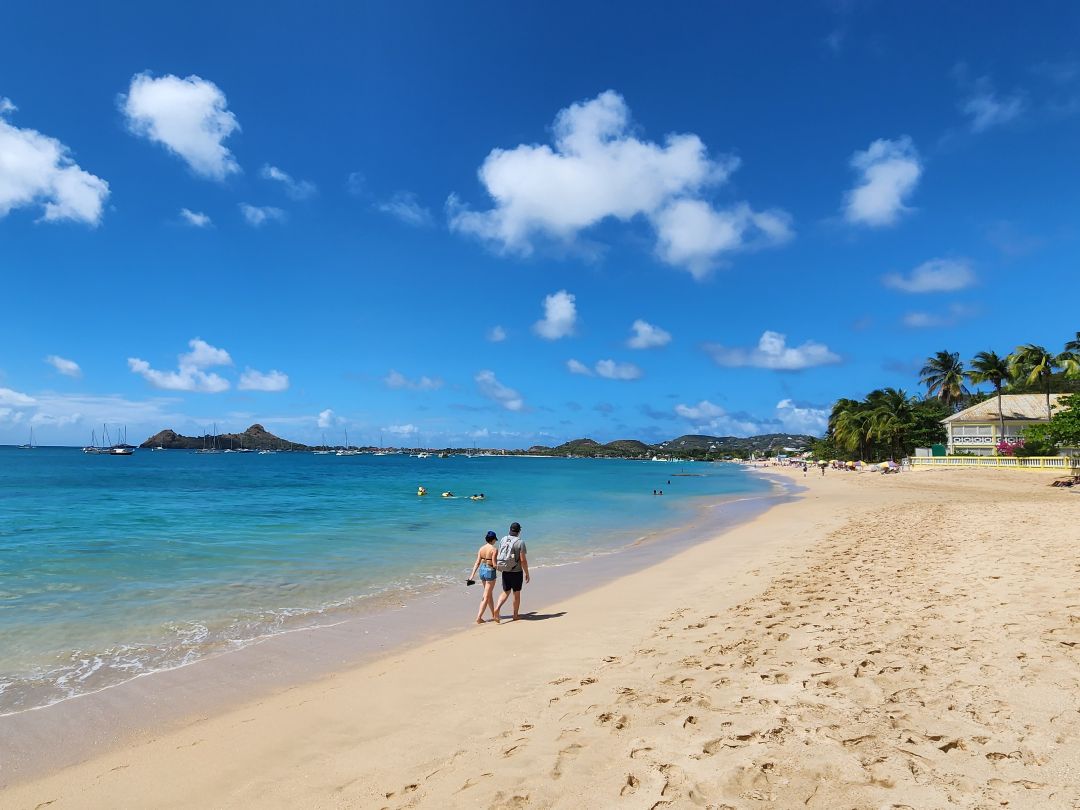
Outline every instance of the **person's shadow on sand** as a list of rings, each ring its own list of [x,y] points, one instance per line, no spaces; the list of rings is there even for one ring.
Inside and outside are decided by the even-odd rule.
[[[566,611],[563,611],[555,613],[539,613],[535,611],[520,614],[519,620],[534,621],[538,621],[550,619],[556,619],[566,615]]]

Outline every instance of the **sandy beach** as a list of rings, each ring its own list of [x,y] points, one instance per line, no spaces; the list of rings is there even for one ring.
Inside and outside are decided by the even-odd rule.
[[[309,807],[811,807],[1080,807],[1080,493],[1049,487],[1050,474],[996,470],[931,470],[892,476],[782,471],[807,488],[802,497],[652,566],[556,604],[523,603],[533,620],[475,627],[465,612],[460,632],[159,734],[140,737],[82,763],[0,791],[4,808]]]

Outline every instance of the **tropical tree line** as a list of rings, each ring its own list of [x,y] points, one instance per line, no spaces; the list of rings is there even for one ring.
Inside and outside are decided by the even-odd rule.
[[[1039,392],[1045,394],[1048,419],[1052,416],[1050,398],[1052,392],[1080,392],[1080,334],[1080,330],[1058,353],[1036,344],[1023,344],[1004,357],[993,351],[980,351],[965,365],[958,352],[940,351],[928,358],[920,371],[920,383],[926,386],[926,396],[911,395],[902,389],[886,388],[873,391],[863,400],[841,399],[832,408],[825,437],[812,448],[817,458],[849,458],[853,456],[863,459],[898,458],[912,453],[915,447],[926,447],[946,440],[946,431],[940,420],[961,409],[988,397],[969,387],[989,384],[997,398],[999,422],[1004,435],[1002,394]]]

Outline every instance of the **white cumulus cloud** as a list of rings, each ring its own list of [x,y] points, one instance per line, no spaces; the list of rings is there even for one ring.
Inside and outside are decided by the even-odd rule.
[[[423,206],[414,193],[406,191],[398,191],[389,199],[375,204],[376,210],[394,217],[403,223],[417,227],[431,225],[433,220],[430,210]]]
[[[9,388],[0,387],[0,406],[16,407],[20,408],[33,406],[37,403],[36,399],[28,395]]]
[[[296,179],[278,167],[267,164],[260,169],[260,177],[280,183],[290,197],[296,200],[304,200],[314,196],[317,190],[316,186],[309,181]]]
[[[163,145],[168,150],[183,159],[196,174],[220,181],[241,169],[223,141],[240,128],[236,116],[228,110],[226,96],[214,83],[194,75],[182,78],[170,74],[156,78],[145,72],[133,76],[127,94],[121,97],[121,108],[133,133]]]
[[[75,378],[80,378],[82,375],[82,371],[79,365],[75,361],[51,354],[45,357],[45,362],[53,366],[55,370],[64,375]]]
[[[155,387],[164,390],[210,393],[219,393],[229,389],[230,382],[214,372],[206,372],[207,368],[232,365],[232,359],[226,350],[215,347],[197,337],[189,342],[189,352],[179,355],[177,371],[163,371],[152,368],[147,360],[132,357],[127,360],[131,371],[141,376]]]
[[[960,321],[975,314],[975,310],[962,304],[952,304],[943,312],[936,312],[916,311],[907,313],[900,319],[903,325],[910,328],[928,328],[953,326]]]
[[[791,239],[793,235],[790,225],[790,217],[784,212],[778,210],[755,212],[746,203],[738,204],[727,210],[716,210],[706,201],[694,199],[680,199],[657,212],[653,220],[657,231],[657,252],[661,259],[670,264],[684,266],[696,279],[704,278],[715,265],[717,255],[731,251],[780,244]]]
[[[847,222],[875,227],[893,225],[908,209],[905,203],[916,187],[923,170],[921,160],[914,145],[907,135],[894,140],[877,139],[864,151],[856,151],[851,158],[851,165],[860,175],[859,183],[846,194],[844,214]]]
[[[731,413],[721,406],[704,399],[693,405],[679,404],[674,407],[675,415],[690,422],[692,432],[716,435],[746,435],[770,433],[795,433],[821,435],[827,426],[829,409],[817,408],[798,404],[793,399],[784,399],[777,403],[774,414],[763,417],[742,413]]]
[[[679,404],[675,406],[675,412],[681,417],[694,421],[709,420],[726,414],[725,409],[707,400],[702,400],[696,405],[691,405]]]
[[[186,223],[194,227],[203,228],[211,227],[212,222],[210,217],[204,213],[191,211],[192,210],[183,207],[180,211],[180,217]]]
[[[271,370],[265,373],[247,367],[240,376],[237,388],[241,390],[269,392],[279,392],[287,390],[289,386],[289,379],[288,375],[277,370]]]
[[[801,406],[797,404],[791,399],[783,399],[776,406],[777,417],[786,431],[797,433],[815,435],[823,435],[827,427],[830,409]]]
[[[490,370],[482,370],[475,375],[474,379],[482,395],[496,402],[506,409],[512,411],[522,411],[525,405],[523,397],[515,390],[504,385],[498,381],[494,372]]]
[[[317,426],[323,429],[330,428],[336,425],[337,421],[334,411],[328,408],[319,413],[317,419]]]
[[[566,364],[567,368],[570,373],[585,376],[593,376],[593,371],[585,364],[575,359],[569,359]]]
[[[969,261],[965,259],[933,259],[919,265],[906,275],[894,273],[885,275],[882,280],[886,286],[910,293],[942,292],[960,290],[971,286],[975,283],[976,277]]]
[[[825,345],[811,340],[793,348],[786,344],[786,335],[772,331],[764,331],[756,347],[750,348],[727,347],[717,344],[706,344],[705,348],[718,365],[730,367],[753,367],[777,370],[792,371],[841,362],[841,358]]]
[[[671,336],[669,332],[657,326],[651,324],[641,319],[636,319],[631,328],[633,335],[627,340],[627,347],[635,349],[646,349],[664,346],[671,342]]]
[[[714,435],[748,435],[761,432],[759,422],[748,417],[729,414],[726,409],[707,400],[702,400],[695,405],[677,404],[674,409],[677,415],[691,423],[691,429],[694,433]]]
[[[1023,113],[1025,105],[1022,95],[1013,95],[1003,96],[998,94],[987,77],[982,77],[974,82],[969,93],[960,103],[960,111],[969,118],[969,124],[972,131],[978,133],[993,127],[1007,123],[1017,118]]]
[[[623,363],[617,362],[611,359],[598,360],[595,366],[595,370],[598,376],[608,379],[621,380],[632,380],[639,379],[643,374],[640,368],[631,363]]]
[[[657,252],[661,259],[701,276],[722,253],[753,244],[771,244],[791,237],[787,216],[781,212],[753,213],[744,202],[727,212],[714,209],[700,197],[706,189],[724,184],[740,163],[733,155],[710,158],[702,140],[695,134],[668,134],[663,145],[636,137],[624,97],[609,89],[595,98],[570,105],[555,116],[553,145],[521,144],[511,149],[492,149],[479,170],[479,179],[495,205],[487,211],[471,210],[452,194],[446,204],[452,230],[478,237],[504,251],[528,256],[540,238],[571,244],[579,233],[608,218],[624,222],[643,215],[657,232]],[[721,237],[710,232],[719,223],[726,231]]]
[[[495,325],[489,329],[486,335],[486,339],[490,342],[496,343],[504,341],[507,336],[506,330],[500,325]]]
[[[395,370],[391,369],[383,381],[388,388],[395,389],[402,389],[418,391],[427,391],[436,390],[442,387],[443,383],[442,379],[422,376],[414,380],[409,378]]]
[[[71,220],[96,226],[102,218],[104,203],[109,194],[109,186],[106,181],[82,169],[72,158],[69,148],[58,140],[32,129],[15,127],[5,116],[17,109],[8,99],[0,97],[0,219],[16,208],[38,206],[43,209],[42,220],[48,222]]]
[[[406,424],[390,425],[383,428],[384,431],[391,434],[404,437],[416,435],[419,431],[418,426],[411,424]]]
[[[592,368],[576,359],[569,359],[566,364],[568,371],[573,374],[585,376],[598,376],[605,379],[622,380],[635,380],[643,376],[642,370],[637,366],[631,363],[622,363],[609,359],[598,360]]]
[[[545,297],[543,304],[544,314],[543,318],[535,323],[533,328],[537,335],[547,340],[556,340],[573,334],[577,319],[577,313],[574,295],[569,293],[564,289]]]
[[[246,203],[240,203],[239,208],[243,217],[247,223],[253,227],[259,227],[269,222],[279,222],[284,221],[286,215],[282,209],[271,206],[256,206]]]

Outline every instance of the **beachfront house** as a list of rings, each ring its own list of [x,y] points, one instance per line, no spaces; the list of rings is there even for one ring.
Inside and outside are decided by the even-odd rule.
[[[1004,434],[1002,434],[999,418],[997,397],[992,397],[941,420],[947,431],[947,453],[951,455],[960,452],[986,456],[996,455],[998,443],[1004,439],[1015,442],[1027,426],[1047,422],[1046,397],[1042,394],[1007,394],[1001,396],[1001,409],[1004,419]],[[1050,400],[1052,409],[1062,394],[1050,394]]]

